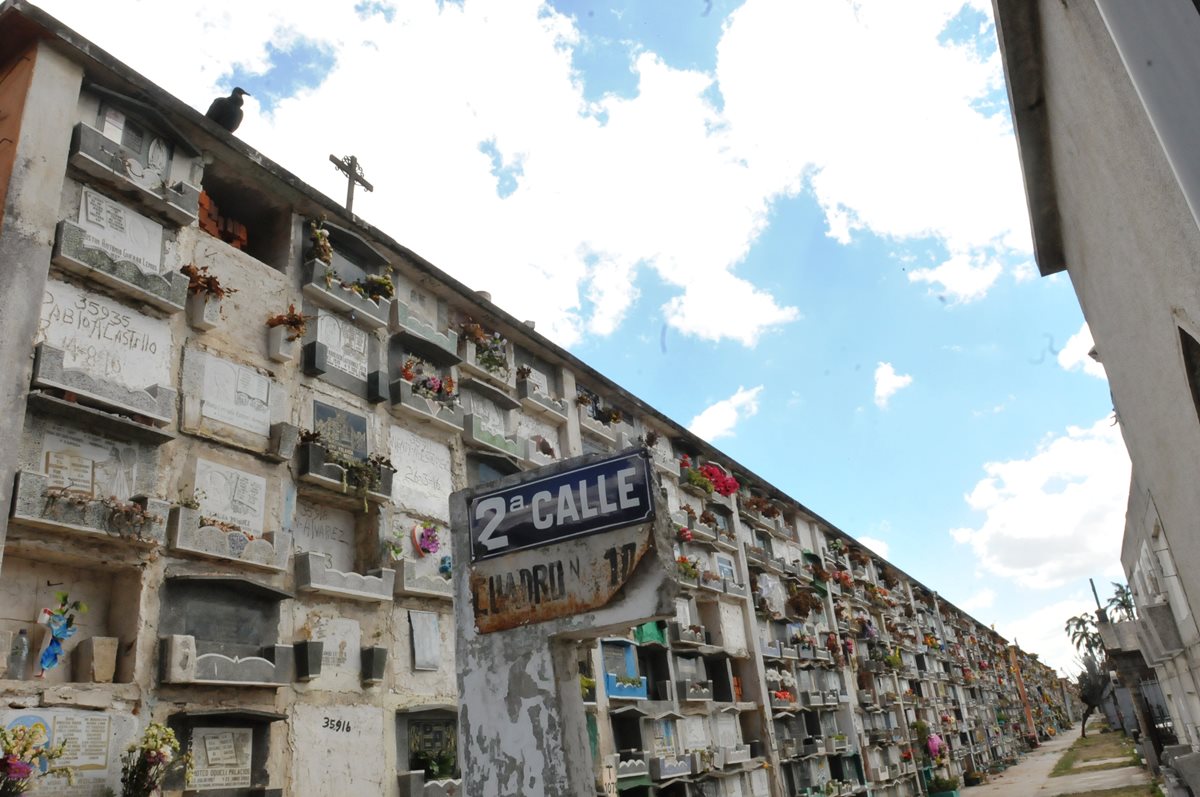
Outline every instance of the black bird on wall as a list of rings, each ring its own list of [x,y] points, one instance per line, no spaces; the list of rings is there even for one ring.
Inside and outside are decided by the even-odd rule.
[[[212,102],[206,114],[207,118],[211,119],[231,133],[237,130],[243,118],[243,95],[250,96],[248,92],[236,86],[228,97],[219,97]]]

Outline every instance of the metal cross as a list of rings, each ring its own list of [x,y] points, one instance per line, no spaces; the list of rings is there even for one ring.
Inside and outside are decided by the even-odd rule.
[[[345,206],[348,212],[352,212],[355,183],[360,184],[367,192],[373,192],[373,186],[366,180],[361,166],[356,157],[352,155],[340,159],[331,154],[329,158],[336,168],[347,176],[348,180],[347,194]]]

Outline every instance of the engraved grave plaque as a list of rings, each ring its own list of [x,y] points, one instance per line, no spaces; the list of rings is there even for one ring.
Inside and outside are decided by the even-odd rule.
[[[195,486],[200,504],[200,512],[204,516],[235,525],[243,531],[257,537],[262,535],[264,529],[265,511],[266,479],[260,476],[198,458],[196,464]]]
[[[226,424],[263,436],[270,436],[270,402],[271,380],[256,370],[201,352],[196,352],[204,370],[204,376],[201,400],[201,415]]]
[[[431,440],[397,426],[392,426],[390,430],[391,446],[391,460],[398,469],[393,480],[393,498],[400,505],[417,514],[445,521],[449,518],[449,495],[451,491],[451,454],[448,446]]]
[[[327,364],[332,368],[347,374],[355,379],[365,381],[369,372],[368,359],[369,345],[368,334],[362,329],[332,313],[319,309],[317,323],[317,341],[325,345],[327,352]]]
[[[197,791],[233,788],[248,788],[251,784],[252,730],[247,728],[195,728],[192,733],[192,742],[194,777],[191,787]]]
[[[321,553],[326,556],[330,567],[341,572],[353,572],[355,557],[355,518],[351,512],[301,500],[297,502],[292,527],[295,550]]]
[[[143,274],[155,276],[162,272],[161,264],[163,229],[161,225],[89,188],[83,187],[78,222],[84,233],[81,247],[102,252],[114,263],[126,263],[135,267]]]

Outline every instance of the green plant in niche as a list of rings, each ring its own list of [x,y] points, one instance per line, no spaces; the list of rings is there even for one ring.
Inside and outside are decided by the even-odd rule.
[[[586,675],[580,674],[579,678],[582,698],[586,699],[590,690],[594,689],[597,683],[595,679]]]
[[[959,778],[955,777],[950,777],[946,778],[940,777],[935,777],[930,779],[928,786],[928,790],[930,794],[935,794],[943,792],[953,792],[959,787]]]

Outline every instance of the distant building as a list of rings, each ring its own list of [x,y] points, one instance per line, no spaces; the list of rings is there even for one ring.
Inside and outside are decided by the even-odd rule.
[[[168,723],[195,757],[196,781],[188,794],[442,797],[458,789],[456,672],[447,519],[450,492],[561,458],[648,444],[676,523],[687,586],[672,621],[651,623],[578,649],[598,794],[719,796],[919,795],[921,733],[938,732],[946,747],[929,771],[951,776],[999,769],[1034,737],[1064,726],[1064,706],[1047,669],[844,533],[381,231],[365,223],[53,19],[23,1],[0,6],[0,487],[0,651],[23,629],[42,642],[38,617],[60,590],[90,605],[60,664],[39,680],[0,679],[0,726],[42,724],[55,740],[69,740],[85,797],[119,786],[121,754],[150,720]],[[728,496],[712,491],[701,465],[740,483]]]
[[[1038,265],[1043,275],[1068,271],[1096,343],[1096,356],[1107,369],[1116,414],[1134,467],[1121,560],[1137,607],[1136,638],[1146,662],[1153,667],[1172,715],[1159,724],[1179,741],[1167,751],[1181,773],[1199,768],[1200,755],[1178,757],[1200,748],[1200,698],[1197,694],[1200,636],[1196,619],[1200,603],[1200,491],[1195,484],[1200,468],[1200,103],[1200,8],[1191,0],[1131,3],[1120,0],[995,0],[997,25],[1024,175]],[[1129,637],[1108,632],[1114,651],[1127,650]],[[1186,777],[1192,788],[1200,788],[1200,771]]]

